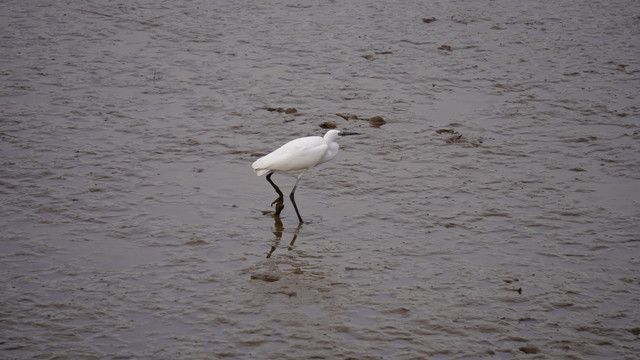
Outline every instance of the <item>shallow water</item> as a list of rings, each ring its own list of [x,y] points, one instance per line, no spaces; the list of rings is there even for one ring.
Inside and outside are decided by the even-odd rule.
[[[37,1],[8,1],[0,5],[2,32],[0,147],[1,238],[0,353],[3,358],[238,358],[298,359],[305,358],[409,359],[428,358],[598,358],[633,359],[639,350],[640,112],[638,105],[640,58],[640,3],[634,1],[546,2],[471,1],[305,2],[140,1],[123,3],[96,1],[47,4]],[[291,204],[287,203],[280,222],[265,213],[276,195],[265,180],[252,175],[250,163],[295,136],[322,135],[324,121],[363,135],[342,139],[339,157],[307,173],[295,195],[306,224],[299,227]],[[287,191],[296,179],[275,174],[274,179]],[[366,119],[381,115],[387,123],[375,128]],[[268,108],[297,108],[297,113],[271,112]],[[356,114],[359,119],[346,120],[336,114]]]

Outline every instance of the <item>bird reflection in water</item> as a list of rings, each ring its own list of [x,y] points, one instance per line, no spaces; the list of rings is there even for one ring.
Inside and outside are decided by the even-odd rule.
[[[274,229],[273,234],[276,235],[272,246],[266,257],[266,258],[270,258],[272,254],[277,248],[282,238],[284,228],[281,220],[279,216],[274,215]],[[303,223],[299,223],[289,244],[288,249],[289,251],[292,250],[294,244],[297,238]]]

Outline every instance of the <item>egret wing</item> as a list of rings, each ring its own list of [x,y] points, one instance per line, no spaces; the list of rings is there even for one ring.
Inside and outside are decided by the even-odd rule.
[[[328,148],[327,143],[320,137],[312,136],[293,140],[289,142],[272,152],[255,161],[252,166],[257,175],[262,175],[270,172],[297,173],[301,172],[318,164],[322,159]]]

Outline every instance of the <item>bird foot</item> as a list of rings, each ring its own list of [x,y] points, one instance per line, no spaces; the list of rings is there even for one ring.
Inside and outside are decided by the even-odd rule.
[[[277,203],[282,204],[283,204],[283,196],[280,196],[272,202],[271,205],[272,206]]]
[[[279,197],[271,203],[271,206],[276,205],[275,207],[275,211],[274,215],[278,217],[280,216],[280,214],[284,207],[283,197]]]
[[[282,203],[277,203],[276,206],[274,215],[278,217],[279,217],[281,212],[284,207],[284,204]]]

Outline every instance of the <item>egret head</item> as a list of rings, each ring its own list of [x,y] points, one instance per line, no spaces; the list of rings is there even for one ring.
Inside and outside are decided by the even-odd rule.
[[[324,137],[325,140],[328,141],[332,142],[336,141],[339,136],[358,135],[360,133],[342,131],[333,129],[327,132]]]

